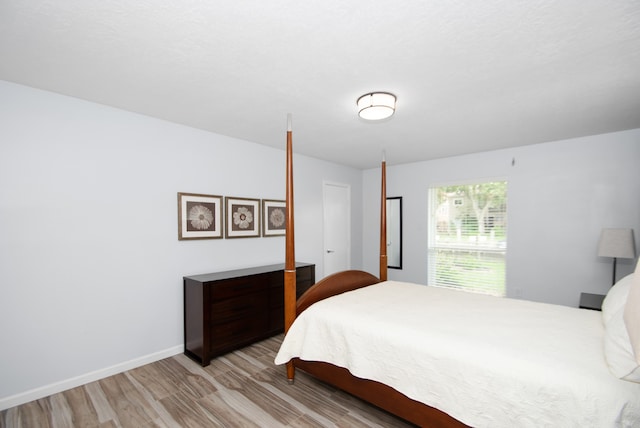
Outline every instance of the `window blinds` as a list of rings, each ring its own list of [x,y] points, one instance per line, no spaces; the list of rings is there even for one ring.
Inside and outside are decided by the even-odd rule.
[[[507,185],[506,181],[487,182],[429,188],[429,207],[428,284],[499,296],[506,296],[505,265],[507,246]]]

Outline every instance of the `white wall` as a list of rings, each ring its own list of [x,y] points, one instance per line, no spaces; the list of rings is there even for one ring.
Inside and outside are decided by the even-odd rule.
[[[587,137],[403,165],[387,167],[387,196],[403,196],[403,270],[389,270],[389,279],[427,283],[427,190],[429,186],[454,182],[458,180],[483,180],[487,178],[505,178],[508,182],[508,227],[507,296],[578,307],[579,292],[606,293],[611,283],[612,259],[597,258],[596,249],[601,229],[607,227],[634,228],[637,248],[640,232],[640,129]],[[380,172],[378,168],[364,171],[363,228],[364,270],[378,272],[377,232]],[[618,278],[633,271],[634,263],[630,260],[618,260]],[[387,150],[387,163],[393,164],[393,147]]]
[[[284,261],[284,237],[187,241],[177,240],[177,192],[185,192],[256,198],[285,199],[285,151],[222,136],[83,101],[0,81],[0,344],[0,409],[5,408],[155,359],[183,351],[182,276]],[[318,277],[322,272],[322,184],[324,180],[350,184],[356,202],[352,208],[353,225],[360,221],[361,171],[297,155],[294,159],[296,208],[296,259],[317,264]],[[353,226],[352,264],[357,268],[362,264],[361,229]],[[283,150],[285,145],[286,117],[283,117]]]

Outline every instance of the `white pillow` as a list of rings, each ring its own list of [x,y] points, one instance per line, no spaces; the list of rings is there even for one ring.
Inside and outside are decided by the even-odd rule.
[[[624,315],[624,307],[620,307],[611,317],[608,324],[605,325],[604,348],[605,357],[610,370],[617,378],[640,383],[640,367],[634,355],[623,317]]]
[[[629,293],[625,307],[623,317],[630,340],[630,345],[635,355],[635,360],[638,365],[640,365],[640,259],[639,259]]]
[[[615,285],[609,290],[602,304],[602,314],[604,323],[606,326],[617,311],[625,306],[634,274],[632,273],[617,281]]]

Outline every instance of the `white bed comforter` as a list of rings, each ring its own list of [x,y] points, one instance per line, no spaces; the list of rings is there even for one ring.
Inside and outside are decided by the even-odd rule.
[[[512,299],[498,298],[414,284],[388,281],[336,296],[314,304],[298,317],[286,336],[275,360],[275,364],[282,364],[295,357],[311,361],[322,361],[346,368],[356,376],[387,384],[411,398],[437,408],[467,424],[476,427],[640,427],[640,384],[617,379],[609,372],[603,353],[603,327],[600,312]]]

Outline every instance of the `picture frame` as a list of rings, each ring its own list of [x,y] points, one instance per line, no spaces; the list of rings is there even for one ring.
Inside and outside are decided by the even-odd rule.
[[[229,197],[225,197],[225,216],[226,220],[225,233],[225,238],[237,238],[260,237],[260,199]]]
[[[286,202],[283,200],[262,199],[262,237],[279,236],[284,236],[286,231]]]
[[[222,208],[223,196],[214,195],[178,192],[178,240],[184,240],[207,239],[219,239],[223,237],[223,206]]]

